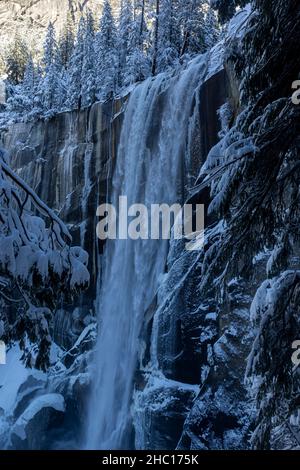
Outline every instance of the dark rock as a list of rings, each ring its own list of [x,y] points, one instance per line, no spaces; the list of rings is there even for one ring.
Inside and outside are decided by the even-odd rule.
[[[73,237],[73,242],[83,247],[89,254],[89,263],[88,267],[91,277],[90,287],[79,300],[75,318],[73,314],[73,305],[65,305],[55,314],[54,331],[54,338],[57,344],[69,349],[84,328],[84,319],[93,315],[99,250],[103,249],[96,236],[96,210],[98,205],[105,202],[108,188],[112,174],[122,123],[122,107],[126,99],[101,104],[96,102],[90,109],[59,114],[47,121],[43,121],[14,124],[1,133],[0,137],[3,147],[9,151],[12,167],[37,193],[68,225]]]
[[[63,396],[56,394],[47,394],[39,397],[32,401],[28,407],[19,418],[14,425],[11,434],[11,440],[12,448],[23,450],[40,450],[49,448],[51,441],[52,443],[54,430],[60,427],[64,416],[65,406]]]

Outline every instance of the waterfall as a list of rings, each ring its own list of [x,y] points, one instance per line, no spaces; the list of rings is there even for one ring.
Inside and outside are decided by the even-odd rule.
[[[164,271],[168,249],[168,241],[156,240],[117,240],[107,242],[102,263],[103,271],[97,301],[99,328],[99,335],[95,355],[93,392],[90,400],[88,422],[86,434],[86,448],[91,449],[122,449],[130,447],[129,442],[133,385],[138,359],[139,337],[145,311],[151,303],[157,291],[160,277]],[[119,196],[128,196],[128,205],[141,203],[147,206],[153,203],[162,204],[182,203],[184,196],[185,159],[188,147],[189,127],[192,123],[196,105],[195,92],[202,82],[206,71],[207,63],[206,56],[201,56],[191,62],[188,67],[177,76],[160,75],[150,79],[135,87],[130,97],[125,111],[111,193],[111,202],[117,206]]]

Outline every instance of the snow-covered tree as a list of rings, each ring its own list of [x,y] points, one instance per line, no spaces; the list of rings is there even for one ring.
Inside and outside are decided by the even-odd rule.
[[[81,107],[88,107],[94,102],[95,98],[96,85],[95,82],[96,81],[95,74],[95,57],[94,40],[95,36],[94,31],[94,19],[92,13],[89,11],[86,18],[85,25],[85,29],[83,43],[83,58],[81,74]]]
[[[74,23],[70,14],[63,31],[58,41],[56,41],[54,24],[49,24],[44,45],[44,54],[41,68],[36,73],[38,85],[35,89],[35,102],[31,116],[39,116],[50,117],[59,111],[90,106],[96,99],[105,100],[112,97],[124,87],[171,68],[177,68],[182,62],[181,56],[188,58],[204,51],[216,43],[218,31],[215,13],[204,0],[122,0],[118,28],[116,26],[109,0],[105,0],[98,31],[95,35],[92,13],[81,17],[77,32],[76,41],[74,41]],[[28,57],[25,52],[25,45],[18,37],[11,50],[10,77],[15,84],[7,88],[10,92],[9,109],[20,114],[28,114],[29,103],[24,94],[21,82],[23,78]],[[21,62],[26,57],[25,65]]]
[[[44,45],[44,54],[43,58],[44,72],[43,78],[40,82],[40,91],[39,93],[41,97],[42,107],[46,116],[51,116],[61,110],[64,100],[65,88],[64,77],[56,40],[55,30],[53,25],[50,21]]]
[[[214,46],[217,42],[220,36],[220,31],[215,11],[209,6],[208,5],[208,10],[206,14],[205,21],[205,46],[208,50],[209,49]]]
[[[12,96],[8,99],[7,106],[7,110],[28,115],[29,113],[32,114],[36,112],[36,102],[38,91],[39,77],[37,71],[33,62],[32,56],[30,56],[25,70],[23,82],[18,85],[14,88],[14,92]]]
[[[141,81],[150,76],[151,72],[151,45],[149,41],[149,31],[147,27],[146,17],[148,12],[147,7],[147,2],[144,0],[134,0],[133,17],[133,25],[129,40],[130,42],[128,50],[128,54],[125,67],[123,74],[123,82],[125,86]]]
[[[23,79],[27,62],[28,62],[29,52],[26,42],[25,42],[18,33],[16,35],[13,41],[9,46],[7,51],[5,55],[5,71],[8,77],[9,82],[16,85],[20,83]]]
[[[117,31],[109,0],[105,0],[102,16],[100,20],[99,30],[96,36],[95,44],[96,64],[96,83],[97,97],[102,100],[113,97],[117,87],[118,67],[117,36]]]
[[[81,17],[77,33],[76,43],[71,57],[69,71],[68,69],[67,90],[67,107],[70,109],[76,109],[81,108],[81,99],[82,85],[81,81],[83,65],[84,55],[84,42],[86,27],[85,21],[84,17]]]
[[[120,16],[118,28],[118,74],[119,72],[118,81],[118,86],[121,87],[124,83],[125,77],[127,76],[127,72],[128,58],[131,54],[131,50],[134,46],[133,41],[134,29],[135,27],[133,17],[133,11],[132,4],[131,0],[122,0],[121,5]]]
[[[137,42],[141,48],[142,50],[145,39],[148,34],[148,31],[146,21],[146,4],[147,4],[146,0],[134,0],[134,20],[136,24],[136,30]]]
[[[56,61],[57,57],[57,49],[56,36],[55,32],[54,25],[50,22],[48,26],[46,37],[44,43],[44,51],[43,62],[45,69],[45,73],[47,74],[52,66]]]
[[[30,56],[25,70],[24,79],[22,83],[22,84],[23,91],[25,96],[32,99],[34,98],[35,90],[36,85],[37,75],[32,56]]]
[[[152,75],[155,75],[157,71],[157,60],[158,56],[159,40],[160,17],[160,0],[155,0],[155,12],[154,16],[155,18],[154,22],[153,43],[152,61],[152,65],[151,69]]]
[[[295,19],[296,0],[254,0],[253,5],[255,13],[248,20],[246,32],[241,39],[235,37],[231,44],[227,45],[228,59],[234,68],[240,83],[240,106],[242,110],[220,141],[211,151],[201,173],[207,179],[199,185],[199,190],[209,183],[211,190],[211,202],[208,212],[223,220],[223,229],[216,238],[207,241],[200,283],[200,290],[203,296],[213,284],[216,289],[215,295],[223,295],[225,283],[231,279],[253,276],[255,267],[253,260],[259,254],[265,253],[269,258],[266,264],[265,280],[260,272],[261,283],[251,307],[251,317],[256,332],[256,336],[249,359],[247,374],[253,385],[253,392],[257,405],[257,416],[251,442],[255,449],[270,449],[271,438],[275,428],[283,427],[294,439],[288,424],[293,413],[298,414],[300,399],[300,382],[291,359],[293,342],[300,337],[299,307],[300,297],[299,254],[300,181],[299,154],[300,107],[293,105],[291,98],[291,83],[299,73],[300,59],[293,53],[300,39],[299,16]]]
[[[74,29],[75,27],[73,19],[70,12],[67,17],[67,20],[63,30],[60,36],[58,43],[59,56],[61,64],[67,69],[69,67],[74,47],[75,38],[74,33]]]
[[[139,21],[134,21],[134,28],[131,37],[131,45],[129,50],[129,54],[127,58],[126,65],[123,75],[123,84],[126,86],[137,82],[142,81],[149,77],[151,73],[151,59],[140,43],[140,25]]]
[[[175,66],[179,58],[181,37],[179,19],[177,15],[178,11],[178,0],[161,0],[160,11],[159,31],[158,36],[157,72],[161,72],[170,67]]]
[[[71,237],[66,227],[53,211],[48,208],[22,179],[9,167],[5,153],[0,150],[0,184],[1,188],[0,201],[0,303],[1,307],[0,318],[2,339],[8,344],[12,341],[19,341],[24,353],[24,358],[28,367],[35,367],[44,370],[49,364],[49,355],[51,343],[51,330],[54,308],[64,298],[70,300],[89,284],[89,275],[87,268],[88,254],[78,247],[71,247]]]
[[[180,0],[180,18],[182,26],[183,37],[181,51],[180,55],[189,54],[201,53],[205,52],[205,30],[204,7],[204,0]]]

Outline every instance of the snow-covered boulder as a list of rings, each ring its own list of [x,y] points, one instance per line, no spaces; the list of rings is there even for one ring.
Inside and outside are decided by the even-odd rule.
[[[11,435],[11,441],[13,448],[24,449],[40,449],[47,448],[48,431],[63,419],[65,410],[65,402],[63,396],[55,393],[51,393],[37,397],[30,404],[14,424]]]

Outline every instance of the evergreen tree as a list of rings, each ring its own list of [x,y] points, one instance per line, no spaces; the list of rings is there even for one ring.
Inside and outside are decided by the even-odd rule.
[[[153,45],[152,66],[152,70],[151,68],[152,75],[155,75],[157,70],[157,61],[159,42],[159,38],[160,18],[160,0],[155,0],[155,8],[154,35]]]
[[[217,145],[213,147],[201,172],[203,178],[208,177],[202,188],[208,183],[211,187],[211,201],[208,211],[216,215],[216,220],[224,220],[221,231],[207,240],[199,289],[204,297],[214,284],[214,297],[225,295],[224,303],[230,300],[232,294],[224,292],[231,279],[252,278],[258,271],[257,281],[261,283],[251,306],[251,318],[256,336],[248,362],[247,377],[252,380],[254,395],[257,401],[257,415],[251,442],[255,449],[270,449],[275,429],[290,435],[289,439],[296,441],[289,425],[292,414],[298,415],[300,399],[299,375],[293,370],[294,365],[291,359],[293,342],[300,336],[299,306],[300,302],[300,276],[299,265],[293,261],[299,257],[299,218],[300,214],[299,195],[300,168],[298,164],[299,156],[300,108],[291,102],[291,84],[300,71],[300,56],[295,53],[300,40],[300,16],[297,0],[254,0],[255,15],[249,17],[245,33],[242,38],[233,38],[229,49],[227,44],[228,58],[237,75],[240,86],[240,113]],[[254,258],[263,253],[268,257],[263,278],[264,270],[253,263]]]
[[[0,215],[1,219],[0,232],[0,312],[1,336],[7,345],[17,341],[24,354],[24,358],[28,367],[35,367],[39,369],[46,370],[49,365],[49,360],[53,314],[63,297],[71,303],[72,297],[88,286],[89,280],[89,274],[86,267],[88,256],[80,247],[71,247],[71,236],[67,228],[51,209],[46,206],[26,183],[9,167],[7,155],[0,148],[0,185],[3,189],[0,195]]]
[[[23,82],[21,86],[23,98],[23,111],[25,110],[30,116],[34,116],[40,113],[41,109],[40,103],[39,101],[38,92],[40,77],[38,70],[35,66],[33,62],[32,56],[30,56],[25,72]]]
[[[118,65],[118,86],[122,88],[122,86],[126,80],[127,72],[128,57],[130,56],[132,47],[135,47],[132,40],[133,38],[135,25],[133,19],[133,11],[132,4],[131,0],[122,0],[121,5],[120,17],[119,21],[118,34],[118,52],[119,56]]]
[[[159,31],[158,50],[157,67],[157,71],[161,72],[171,66],[175,66],[177,61],[178,61],[180,49],[180,34],[179,23],[176,16],[178,12],[178,0],[161,0]]]
[[[105,0],[102,17],[101,16],[99,30],[96,36],[95,47],[96,51],[96,83],[97,97],[102,100],[112,97],[116,91],[118,70],[117,38],[117,31],[109,0]]]
[[[7,101],[7,110],[21,115],[25,119],[31,119],[40,115],[41,111],[42,111],[41,106],[39,90],[41,75],[39,68],[35,67],[31,54],[29,57],[28,63],[25,70],[23,82],[13,87],[11,95]]]
[[[22,84],[23,86],[24,94],[28,97],[33,96],[34,94],[35,87],[36,83],[36,74],[35,67],[33,61],[32,56],[31,54],[25,70],[24,79]]]
[[[135,18],[133,24],[133,28],[130,39],[129,55],[127,57],[125,70],[123,74],[123,84],[126,86],[144,80],[151,75],[151,63],[150,56],[147,51],[144,45],[146,34],[146,29],[141,34],[141,13],[140,15],[137,9],[135,13]]]
[[[5,57],[5,71],[8,77],[9,82],[16,85],[20,83],[23,79],[27,62],[28,62],[29,52],[28,48],[24,40],[19,36],[21,35],[17,34],[16,35],[13,42],[9,45],[8,50]]]
[[[37,109],[41,106],[44,113],[50,115],[63,109],[75,109],[90,106],[96,98],[106,100],[123,87],[145,79],[149,76],[163,71],[180,63],[180,56],[201,53],[216,43],[218,32],[215,12],[202,0],[122,0],[118,28],[116,28],[109,0],[105,0],[98,33],[95,35],[93,18],[91,12],[80,19],[76,40],[74,45],[74,26],[72,16],[68,15],[67,23],[57,44],[53,24],[49,23],[44,46],[43,67],[39,77],[35,103]],[[21,56],[28,60],[28,54],[19,52],[25,49],[25,44],[17,37],[12,50],[16,51],[12,60],[8,61],[10,68],[10,78],[16,85],[23,78],[26,65],[22,65]],[[22,86],[12,90],[10,109],[21,111],[23,98],[25,94]],[[24,100],[24,109],[27,113],[28,101]]]
[[[188,54],[203,53],[205,50],[205,32],[204,9],[204,0],[180,0],[180,15],[183,35],[181,51],[180,55]]]
[[[83,44],[83,58],[81,76],[81,106],[86,107],[90,106],[95,100],[95,61],[94,38],[95,37],[94,30],[94,19],[92,13],[89,11],[86,18],[85,25],[85,30]]]
[[[216,14],[213,9],[209,6],[208,9],[205,20],[205,45],[207,49],[211,48],[216,44],[218,40],[220,35],[220,31],[218,25]]]
[[[84,55],[84,42],[86,27],[85,21],[84,17],[81,17],[78,28],[76,42],[72,55],[69,68],[67,82],[67,107],[70,109],[77,109],[81,107],[81,94],[82,86],[81,82],[83,65]]]
[[[74,47],[75,38],[74,35],[74,22],[70,12],[67,17],[67,21],[59,39],[58,47],[61,64],[67,69],[69,67]]]
[[[44,51],[43,62],[45,70],[46,75],[52,66],[56,60],[57,49],[56,38],[55,30],[53,25],[51,21],[48,26],[47,32],[44,44]]]
[[[137,43],[140,47],[142,51],[143,48],[143,44],[146,36],[148,32],[146,22],[146,0],[134,0],[134,21],[136,24],[136,35]]]
[[[59,57],[56,39],[55,31],[52,23],[50,21],[44,45],[44,54],[43,58],[44,70],[44,75],[43,80],[40,81],[40,91],[42,106],[46,116],[50,116],[62,109],[65,86],[63,82],[62,66]]]

